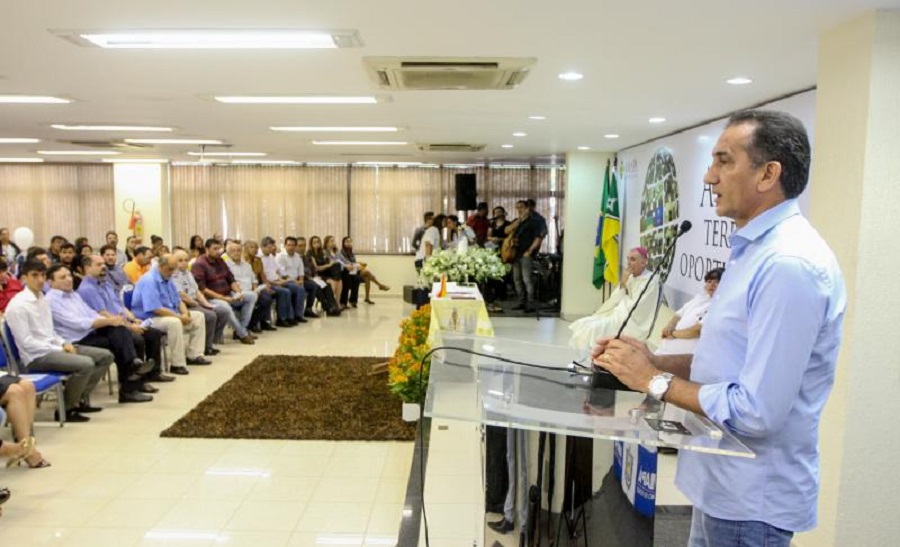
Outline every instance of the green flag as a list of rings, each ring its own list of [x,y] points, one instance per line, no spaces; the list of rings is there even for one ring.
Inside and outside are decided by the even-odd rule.
[[[596,233],[594,255],[594,260],[592,280],[594,286],[598,289],[602,288],[604,281],[604,273],[606,266],[606,258],[603,251],[602,244],[603,240],[604,218],[606,207],[607,195],[610,179],[610,165],[607,163],[601,195],[601,206]]]
[[[605,182],[603,212],[603,224],[601,238],[601,247],[605,260],[604,279],[615,286],[619,283],[619,239],[621,230],[619,209],[618,190],[618,183],[614,167],[613,170],[607,169],[607,176]]]

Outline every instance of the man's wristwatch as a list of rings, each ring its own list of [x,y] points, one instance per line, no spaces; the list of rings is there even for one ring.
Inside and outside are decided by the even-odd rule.
[[[652,397],[662,402],[664,396],[668,390],[672,379],[673,379],[674,375],[670,373],[664,372],[653,377],[650,382],[648,388],[648,394]]]

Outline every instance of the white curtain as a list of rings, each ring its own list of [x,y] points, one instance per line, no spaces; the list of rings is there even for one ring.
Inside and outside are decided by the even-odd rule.
[[[8,227],[12,234],[19,227],[30,227],[35,235],[35,245],[47,247],[52,236],[61,235],[71,241],[83,236],[96,248],[105,243],[105,232],[115,227],[115,215],[113,169],[112,165],[10,165],[0,165],[0,227]]]

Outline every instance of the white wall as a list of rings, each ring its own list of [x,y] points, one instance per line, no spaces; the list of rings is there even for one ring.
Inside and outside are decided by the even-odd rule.
[[[131,199],[142,214],[144,223],[143,244],[149,246],[151,235],[161,235],[171,248],[168,195],[166,191],[165,166],[157,164],[115,164],[114,169],[115,225],[120,241],[120,247],[124,248],[125,240],[133,232],[128,227],[130,213],[126,211],[124,205],[127,201],[130,209]]]
[[[604,176],[607,161],[612,159],[613,154],[584,152],[567,153],[566,217],[564,227],[564,247],[561,313],[561,317],[570,320],[592,314],[598,308],[601,301],[601,292],[592,285],[593,267],[593,255],[595,246],[597,226],[601,206]]]
[[[379,291],[373,286],[373,296],[384,297],[403,297],[403,285],[416,285],[417,274],[414,265],[414,255],[366,255],[358,254],[358,260],[365,263],[382,283],[390,286],[391,290],[385,292]]]

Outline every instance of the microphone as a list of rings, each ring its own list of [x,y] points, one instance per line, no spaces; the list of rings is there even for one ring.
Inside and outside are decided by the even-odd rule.
[[[652,273],[650,278],[645,285],[616,334],[615,339],[619,339],[637,307],[650,286],[652,281],[657,275],[662,267],[667,264],[669,256],[673,252],[678,239],[692,229],[692,223],[686,219],[680,225],[675,237],[667,248],[659,265]],[[592,387],[617,390],[622,391],[634,391],[623,383],[610,372],[594,364],[592,376]]]

